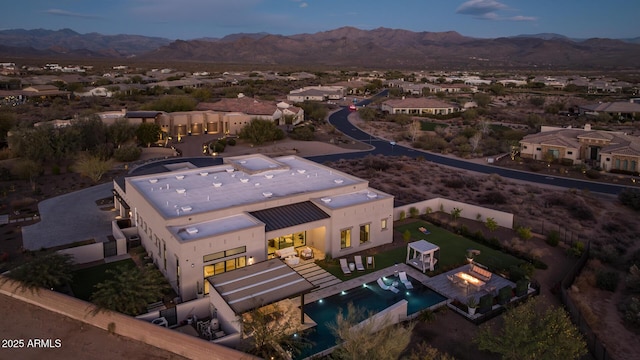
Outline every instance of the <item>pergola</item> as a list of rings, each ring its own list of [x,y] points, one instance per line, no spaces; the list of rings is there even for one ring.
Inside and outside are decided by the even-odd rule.
[[[437,255],[439,255],[439,247],[425,240],[419,240],[408,244],[407,249],[407,254],[406,263],[420,269],[424,273],[426,270],[433,271],[434,267],[438,260]]]

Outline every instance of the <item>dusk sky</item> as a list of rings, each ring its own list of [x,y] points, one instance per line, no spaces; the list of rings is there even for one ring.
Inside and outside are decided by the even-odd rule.
[[[5,3],[0,14],[0,30],[17,29],[43,29],[54,30],[69,28],[81,34],[95,32],[107,35],[124,34],[151,36],[186,40],[204,37],[222,37],[229,34],[264,32],[285,35],[320,32],[347,26],[368,30],[382,27],[423,32],[456,31],[465,36],[488,38],[525,34],[556,33],[575,38],[605,37],[610,38],[632,38],[640,36],[638,17],[640,13],[640,1],[636,0],[468,0],[365,0],[359,1],[339,0],[37,0],[22,0]]]

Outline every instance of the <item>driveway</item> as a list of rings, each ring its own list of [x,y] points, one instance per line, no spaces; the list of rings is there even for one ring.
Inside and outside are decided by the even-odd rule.
[[[36,250],[68,244],[93,238],[98,242],[107,241],[107,236],[111,234],[111,224],[117,213],[111,210],[100,210],[105,207],[112,209],[109,205],[101,206],[96,205],[97,200],[112,196],[113,183],[109,182],[42,201],[38,206],[40,217],[40,222],[22,228],[23,248],[30,250]]]

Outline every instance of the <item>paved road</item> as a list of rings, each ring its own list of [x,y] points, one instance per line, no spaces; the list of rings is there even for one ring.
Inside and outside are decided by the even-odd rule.
[[[358,128],[349,122],[348,117],[350,111],[347,107],[329,116],[329,122],[340,131],[353,139],[367,143],[371,143],[375,148],[369,151],[353,153],[337,154],[308,157],[308,159],[321,163],[328,161],[335,161],[341,159],[351,159],[363,157],[368,155],[405,156],[414,158],[421,157],[431,162],[462,169],[488,174],[494,173],[506,178],[567,188],[584,189],[594,192],[617,195],[622,189],[632,187],[630,186],[618,185],[558,177],[509,169],[466,161],[458,159],[426,152],[416,149],[406,147],[372,136]],[[366,100],[357,104],[362,105],[369,104],[371,100]],[[386,92],[382,92],[379,96],[384,96]]]

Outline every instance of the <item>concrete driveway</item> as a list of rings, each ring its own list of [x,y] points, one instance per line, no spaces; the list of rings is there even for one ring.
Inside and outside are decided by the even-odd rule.
[[[109,182],[42,201],[38,205],[40,217],[40,222],[22,228],[23,248],[30,250],[36,250],[68,244],[93,238],[97,242],[107,241],[107,236],[111,234],[111,223],[117,214],[115,211],[104,210],[96,204],[97,200],[112,196],[113,183]]]

